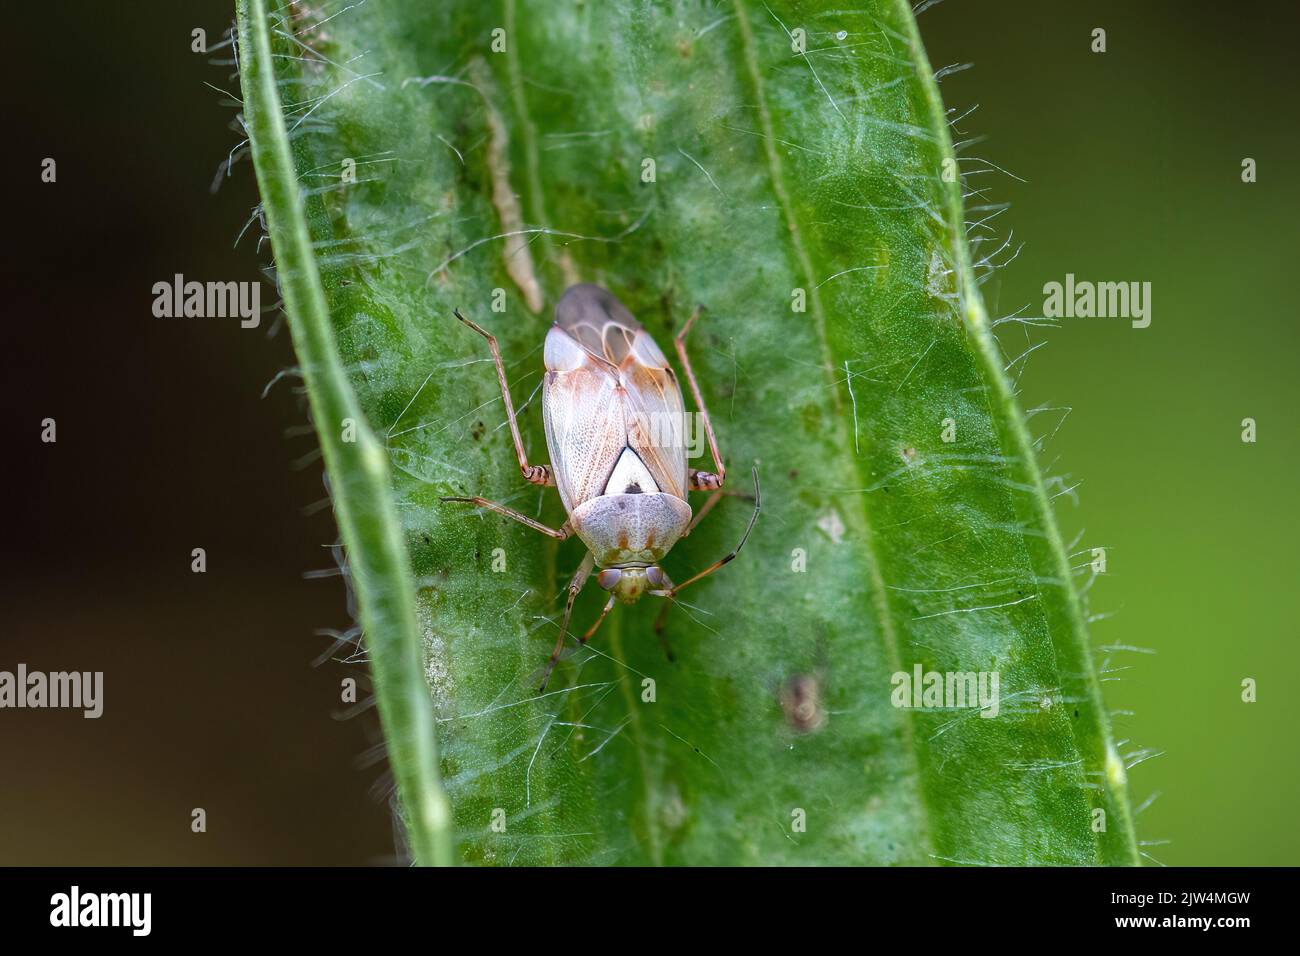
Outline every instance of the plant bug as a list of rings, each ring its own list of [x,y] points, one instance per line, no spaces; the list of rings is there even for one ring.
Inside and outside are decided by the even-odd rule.
[[[455,309],[454,316],[487,340],[498,378],[519,465],[525,480],[541,486],[556,486],[568,517],[558,530],[505,506],[479,497],[443,497],[441,501],[471,503],[509,517],[561,541],[576,533],[589,550],[570,582],[559,638],[543,672],[542,690],[562,652],[574,601],[595,568],[599,586],[611,594],[596,622],[580,637],[580,645],[590,640],[617,600],[631,605],[647,593],[673,601],[679,592],[736,558],[757,521],[761,505],[757,469],[753,469],[755,508],[740,542],[729,554],[675,586],[659,565],[672,546],[690,533],[723,492],[725,466],[685,346],[685,338],[702,311],[697,307],[673,341],[697,407],[717,472],[688,469],[684,438],[685,414],[681,388],[661,349],[615,295],[595,284],[570,286],[560,299],[544,347],[543,412],[550,465],[530,464],[522,442],[497,339]],[[695,516],[686,500],[687,490],[714,492]]]

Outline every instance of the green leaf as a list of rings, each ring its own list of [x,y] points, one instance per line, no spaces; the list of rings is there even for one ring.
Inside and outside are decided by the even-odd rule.
[[[867,0],[852,11],[827,2],[402,2],[292,4],[269,19],[255,0],[241,26],[246,114],[256,121],[278,91],[284,121],[248,124],[281,283],[308,381],[371,648],[408,645],[405,605],[413,600],[460,860],[479,863],[1131,864],[1138,861],[1122,766],[1111,738],[1073,577],[1026,427],[975,283],[946,117],[907,3]],[[532,462],[547,460],[537,401],[543,339],[557,296],[575,280],[611,288],[664,346],[697,303],[707,307],[688,344],[736,491],[754,461],[762,474],[764,513],[740,558],[692,588],[667,617],[668,661],[652,629],[657,606],[617,607],[589,646],[563,661],[544,695],[532,681],[556,637],[564,588],[583,553],[494,514],[438,501],[441,495],[484,495],[557,527],[565,518],[554,493],[521,481],[485,342],[451,318],[455,306],[499,336]],[[404,698],[403,719],[384,721],[408,810],[435,778],[403,767],[432,753],[410,694],[412,655],[381,668],[375,654],[378,699]],[[895,675],[920,672],[997,674],[996,717],[972,707],[897,708]],[[723,556],[740,537],[752,505],[727,497],[664,562],[677,581]],[[356,400],[392,471],[333,440],[337,393]],[[406,555],[347,517],[358,509],[400,521]],[[579,632],[596,618],[604,593],[592,586],[574,609]],[[383,584],[365,588],[357,570],[378,566]],[[344,492],[356,459],[372,466]]]
[[[421,677],[421,646],[410,589],[411,573],[391,497],[387,458],[369,427],[341,363],[311,241],[301,207],[298,182],[277,87],[262,0],[248,2],[240,1],[239,22],[245,121],[262,196],[262,208],[276,253],[276,272],[332,486],[334,509],[348,552],[351,581],[357,595],[383,724],[414,853],[421,862],[444,865],[453,862],[449,807],[440,782],[431,707]]]

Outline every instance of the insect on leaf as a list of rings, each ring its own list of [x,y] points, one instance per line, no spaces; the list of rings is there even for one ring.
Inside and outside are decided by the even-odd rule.
[[[359,594],[369,641],[383,647],[390,621],[365,611],[379,597],[409,604],[459,861],[500,864],[1132,864],[1137,858],[1124,777],[1099,691],[1079,596],[1027,431],[975,283],[946,117],[909,3],[727,2],[293,2],[273,12],[255,0],[240,5],[246,108],[257,76],[273,75],[283,124],[250,126],[262,192],[302,209],[323,310],[291,323],[305,366],[327,345],[382,455],[388,481],[352,489],[399,524],[405,553],[377,588]],[[562,660],[544,694],[533,681],[557,634],[566,584],[585,554],[579,541],[557,542],[496,514],[438,498],[481,495],[555,528],[566,518],[555,492],[522,481],[486,342],[452,318],[453,307],[498,336],[531,462],[547,463],[539,400],[543,341],[560,294],[577,281],[602,284],[624,303],[664,349],[697,304],[705,308],[687,344],[728,465],[730,491],[662,564],[680,582],[734,548],[750,516],[748,472],[758,464],[764,512],[741,557],[689,589],[665,619],[670,661],[655,634],[656,599],[615,609],[590,645]],[[434,784],[402,768],[432,751],[383,713],[404,803]],[[268,222],[283,286],[294,238],[281,215]],[[591,587],[574,608],[578,633],[595,620],[606,594]],[[341,522],[353,567],[363,565],[375,542]],[[410,689],[409,672],[375,673],[379,701]],[[691,468],[713,469],[695,417],[690,420]],[[292,170],[269,163],[266,136],[292,152]],[[337,495],[346,464],[326,454]]]

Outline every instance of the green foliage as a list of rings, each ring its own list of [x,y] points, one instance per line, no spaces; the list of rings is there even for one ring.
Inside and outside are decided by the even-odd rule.
[[[253,1],[243,31],[268,35],[285,122],[250,129],[279,271],[317,272],[330,334],[304,334],[325,311],[285,293],[303,366],[339,364],[392,473],[376,509],[396,516],[407,547],[378,594],[413,599],[460,859],[478,863],[856,864],[1137,862],[1122,765],[1114,753],[1072,575],[1025,428],[974,281],[944,110],[906,2],[870,0],[850,11],[828,3],[670,2],[293,3],[268,21]],[[567,284],[580,279],[611,288],[664,345],[698,302],[708,308],[689,345],[737,491],[755,461],[763,478],[764,513],[742,557],[691,590],[668,617],[669,662],[653,634],[654,601],[615,610],[590,647],[563,661],[545,695],[531,682],[556,637],[563,588],[583,553],[495,515],[437,501],[442,494],[483,494],[558,526],[564,517],[555,494],[521,482],[484,342],[450,317],[455,306],[499,335],[533,462],[547,460],[536,399],[548,313]],[[977,708],[896,708],[893,674],[997,671],[998,716],[986,719]],[[749,502],[729,497],[665,561],[679,581],[731,549],[749,517]],[[292,264],[293,231],[271,206],[301,188],[314,263]],[[346,459],[323,442],[354,570],[375,544],[344,520]],[[406,802],[431,776],[402,774],[401,761],[431,752],[383,714]],[[244,36],[242,72],[249,111],[267,52]],[[376,670],[379,699],[409,691],[410,673]],[[592,586],[574,611],[579,631],[594,619],[604,595]],[[390,622],[365,614],[376,593],[357,588],[372,649]],[[275,165],[265,139],[283,135],[295,169]],[[493,289],[505,289],[505,312],[492,312]]]

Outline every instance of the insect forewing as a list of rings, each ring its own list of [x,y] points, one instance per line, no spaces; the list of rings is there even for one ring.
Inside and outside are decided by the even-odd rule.
[[[664,355],[643,328],[634,341],[631,355],[622,372],[626,398],[628,443],[638,454],[662,491],[686,499],[686,446],[684,405],[680,387]]]
[[[557,326],[548,332],[545,348],[546,371],[543,383],[543,411],[547,443],[558,492],[567,511],[601,493],[626,442],[626,425],[617,375],[609,366],[588,354],[567,332]]]
[[[685,499],[686,495],[685,408],[679,386],[661,350],[633,316],[609,291],[594,285],[576,285],[567,291],[556,308],[556,323],[547,336],[545,353],[544,408],[548,443],[561,497],[567,510],[603,492],[608,479],[625,446],[633,448],[661,491]]]

